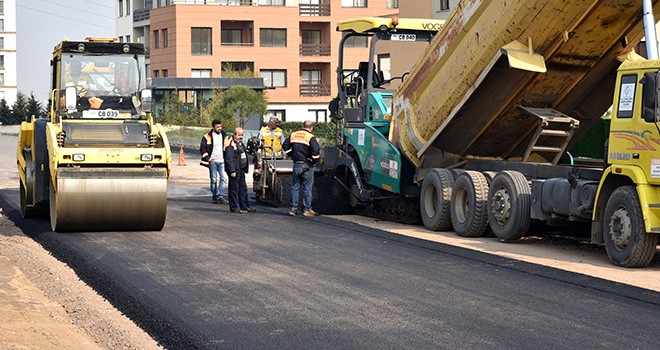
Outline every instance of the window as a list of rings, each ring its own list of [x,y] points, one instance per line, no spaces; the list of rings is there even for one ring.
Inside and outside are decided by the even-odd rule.
[[[319,30],[302,30],[302,44],[321,44],[321,31]]]
[[[168,76],[168,71],[167,69],[163,69],[162,72],[162,76],[163,78],[167,78]]]
[[[212,70],[210,69],[192,69],[191,72],[191,77],[194,78],[211,78],[212,74]]]
[[[286,70],[269,70],[263,69],[259,71],[261,76],[264,80],[264,86],[273,88],[282,87],[287,87],[286,80]]]
[[[236,61],[226,61],[221,63],[222,69],[224,70],[229,69],[233,71],[242,71],[248,69],[254,72],[254,62]]]
[[[617,118],[631,118],[633,115],[633,109],[635,97],[635,92],[637,84],[637,75],[624,75],[621,79],[619,102],[618,103]]]
[[[158,49],[160,45],[159,42],[159,30],[154,30],[153,33],[153,39],[152,39],[154,44],[154,48]]]
[[[131,36],[130,35],[126,35],[126,42],[130,43],[131,41]]]
[[[364,48],[368,47],[368,37],[358,36],[354,36],[347,38],[344,44],[345,49],[346,48]]]
[[[286,47],[286,29],[271,29],[262,28],[260,31],[260,46],[265,47]]]
[[[127,0],[125,1],[126,7],[126,15],[129,16],[131,15],[131,0]]]
[[[442,11],[446,11],[450,9],[449,4],[449,0],[440,0],[440,10]]]
[[[382,55],[378,55],[378,66],[379,70],[383,73],[383,78],[388,81],[391,77],[391,66],[390,55],[388,54],[380,54]]]
[[[168,29],[163,29],[161,30],[162,34],[163,46],[164,48],[168,47]]]
[[[4,74],[5,73],[0,73],[0,86],[4,86],[5,85]]]
[[[159,72],[158,70],[154,70],[153,72],[153,76],[154,78],[158,78],[159,76]]]
[[[4,55],[0,55],[0,69],[4,69]]]
[[[124,15],[124,0],[118,0],[118,3],[119,17],[123,17]],[[129,1],[131,0],[126,0]]]
[[[347,7],[362,8],[366,8],[367,6],[367,0],[341,0],[341,3],[342,7]]]
[[[262,6],[284,6],[285,4],[284,5],[285,0],[258,0],[258,4]]]
[[[399,0],[387,0],[387,2],[386,7],[389,8],[395,8],[393,9],[399,8]]]
[[[222,29],[221,32],[221,44],[224,45],[241,45],[242,41],[242,30],[240,29]]]
[[[277,117],[280,121],[285,122],[286,120],[286,110],[267,110],[265,116],[265,121],[267,121],[271,118],[269,117]]]
[[[4,11],[4,1],[0,1],[0,13],[3,13]]]
[[[211,28],[192,28],[192,55],[212,55],[212,35]]]
[[[4,50],[4,37],[0,37],[0,50]]]
[[[303,70],[302,73],[302,85],[318,85],[322,84],[322,81],[321,70]]]
[[[317,110],[311,109],[307,111],[315,115],[315,122],[327,122],[327,110],[323,109],[321,110]]]
[[[4,19],[0,19],[0,31],[4,31]]]

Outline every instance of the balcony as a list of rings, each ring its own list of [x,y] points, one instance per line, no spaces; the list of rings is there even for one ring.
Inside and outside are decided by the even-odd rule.
[[[329,56],[331,52],[331,46],[328,44],[300,44],[300,56]]]
[[[299,16],[331,16],[331,11],[330,4],[299,4]]]
[[[137,9],[133,11],[133,22],[137,22],[147,20],[151,19],[150,18],[150,10],[152,9],[144,8],[142,9]]]
[[[300,84],[300,96],[305,97],[326,96],[330,96],[330,84]]]

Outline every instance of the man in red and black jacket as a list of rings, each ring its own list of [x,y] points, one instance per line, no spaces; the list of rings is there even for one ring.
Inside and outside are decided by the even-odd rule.
[[[314,178],[314,164],[320,159],[320,147],[313,133],[313,123],[308,120],[304,122],[301,130],[293,132],[284,142],[282,147],[288,157],[294,161],[290,203],[290,209],[289,216],[297,216],[299,192],[302,184],[303,190],[303,216],[314,216],[318,215],[312,208],[312,189]]]
[[[244,129],[239,127],[235,129],[234,135],[227,143],[225,149],[225,167],[226,171],[229,176],[229,206],[232,213],[254,212],[256,210],[249,206],[246,181],[245,176],[249,169],[247,150],[242,142],[244,135]]]
[[[202,137],[200,144],[200,149],[201,159],[200,164],[209,168],[210,181],[210,185],[212,196],[212,202],[218,204],[226,204],[227,202],[224,197],[225,191],[225,186],[227,183],[227,178],[225,171],[224,149],[228,139],[227,135],[222,128],[222,122],[216,119],[212,121],[212,129]],[[218,185],[218,174],[221,182]]]

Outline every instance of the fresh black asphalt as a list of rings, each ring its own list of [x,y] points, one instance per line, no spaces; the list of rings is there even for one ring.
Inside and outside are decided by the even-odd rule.
[[[581,275],[445,245],[392,234],[325,217],[306,218],[286,216],[286,210],[257,206],[258,213],[230,214],[226,206],[211,205],[208,198],[170,198],[166,225],[162,232],[51,233],[47,219],[20,219],[17,190],[4,190],[0,192],[0,205],[19,228],[72,268],[89,284],[169,349],[585,349],[656,349],[660,343],[660,293]]]

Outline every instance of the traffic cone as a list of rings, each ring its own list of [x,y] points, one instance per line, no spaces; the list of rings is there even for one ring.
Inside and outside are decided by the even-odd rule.
[[[184,152],[182,147],[180,147],[180,152],[178,162],[178,166],[186,166]]]

